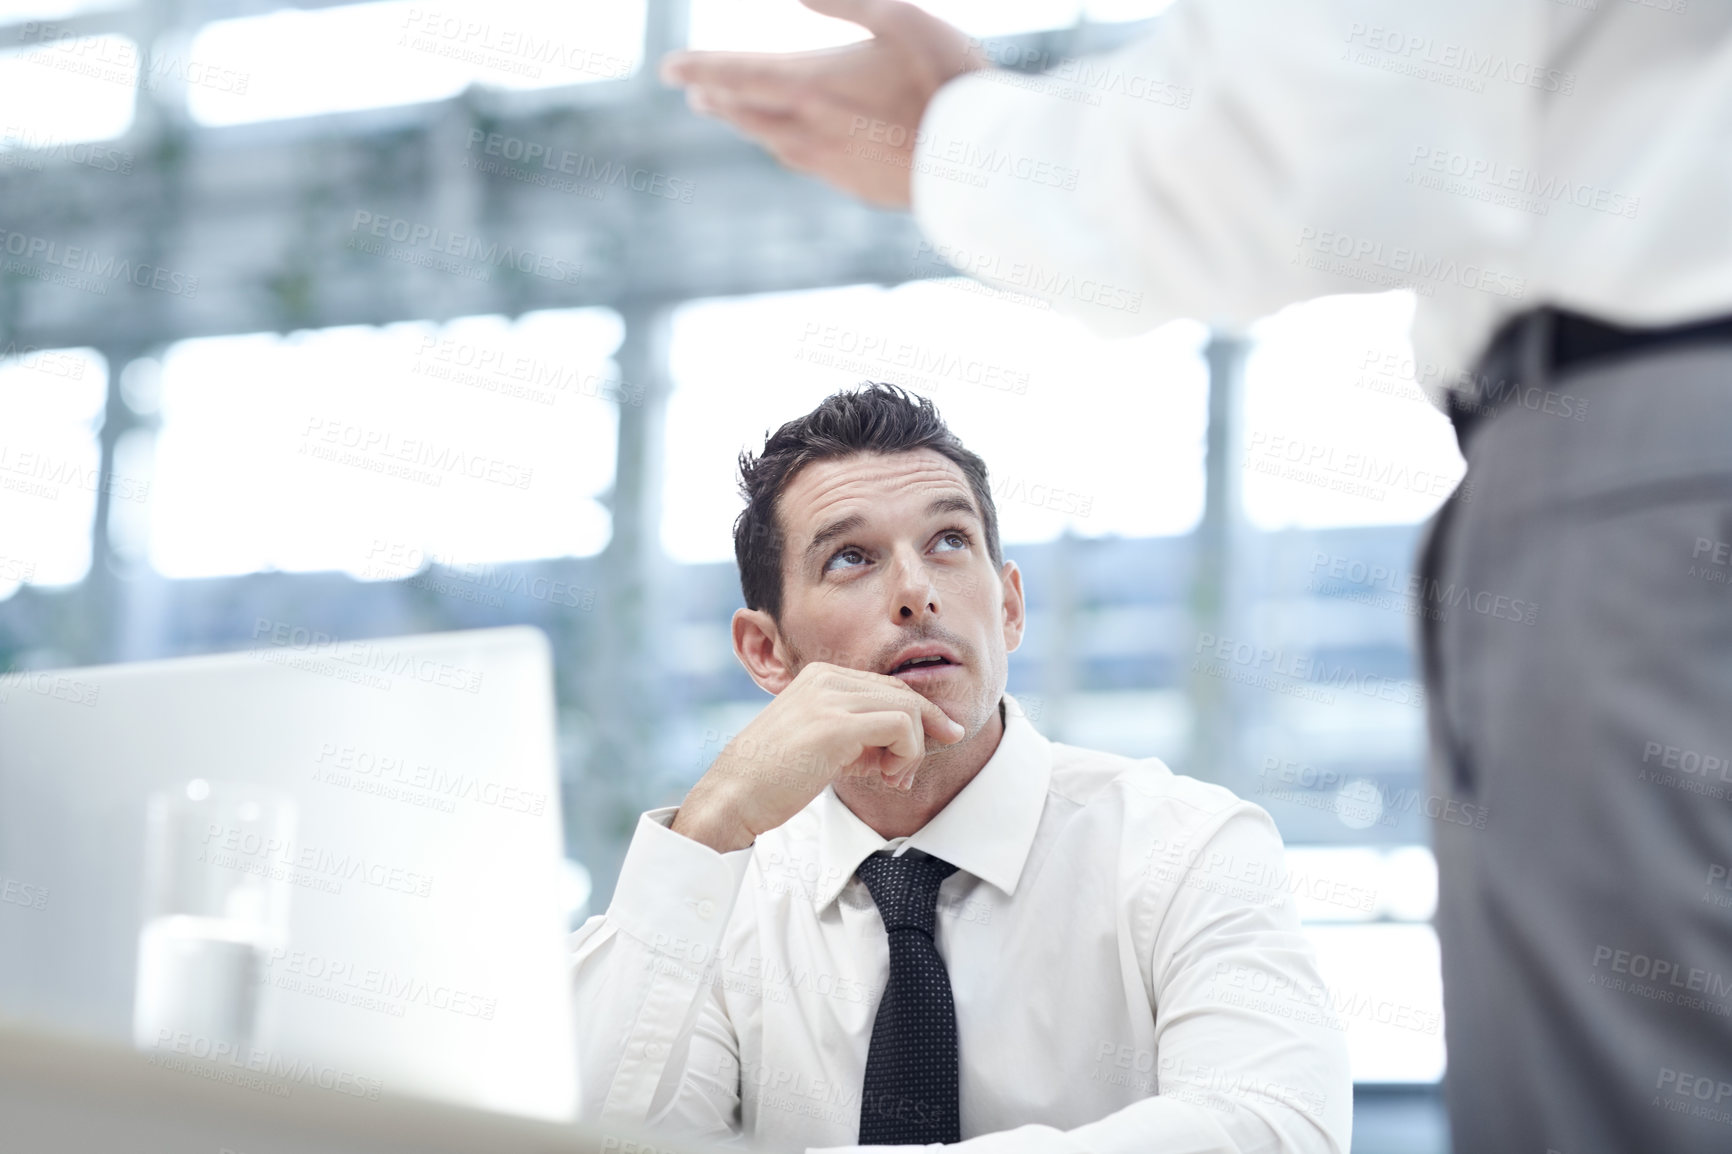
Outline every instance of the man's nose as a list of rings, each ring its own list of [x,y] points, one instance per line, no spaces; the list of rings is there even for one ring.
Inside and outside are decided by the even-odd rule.
[[[905,557],[898,560],[896,590],[893,606],[893,617],[903,622],[926,615],[938,615],[941,610],[941,599],[935,576],[930,567],[917,557]]]

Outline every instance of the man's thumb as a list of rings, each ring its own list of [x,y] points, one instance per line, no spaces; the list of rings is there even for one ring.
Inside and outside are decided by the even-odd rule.
[[[877,35],[883,35],[903,18],[910,6],[897,0],[800,0],[807,8],[822,15],[844,20],[860,25]]]

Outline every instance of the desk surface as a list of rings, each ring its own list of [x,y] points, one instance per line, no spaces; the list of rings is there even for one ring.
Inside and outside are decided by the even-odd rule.
[[[718,1154],[718,1147],[664,1139],[646,1131],[550,1122],[489,1113],[445,1103],[388,1095],[368,1099],[317,1085],[317,1071],[292,1078],[255,1073],[242,1064],[202,1061],[184,1055],[145,1053],[44,1032],[0,1020],[0,1111],[7,1154],[366,1154]]]

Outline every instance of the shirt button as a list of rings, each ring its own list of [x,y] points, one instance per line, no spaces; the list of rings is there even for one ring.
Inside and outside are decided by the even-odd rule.
[[[706,920],[710,920],[714,915],[716,908],[715,904],[712,900],[704,899],[698,903],[697,912],[701,919]]]
[[[658,1060],[663,1056],[664,1050],[663,1044],[656,1042],[651,1042],[646,1044],[645,1049],[645,1053],[648,1058],[652,1060]]]

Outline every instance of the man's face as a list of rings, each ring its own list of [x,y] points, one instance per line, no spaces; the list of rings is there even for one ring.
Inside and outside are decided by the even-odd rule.
[[[999,573],[987,550],[983,519],[965,475],[955,463],[931,449],[890,454],[866,453],[814,462],[797,473],[781,496],[777,513],[783,534],[782,605],[778,627],[791,675],[814,660],[896,676],[974,734],[992,717],[1007,682],[1007,653],[1019,646],[1024,620],[1020,574],[1011,562]],[[921,665],[907,666],[910,656],[923,659]]]

